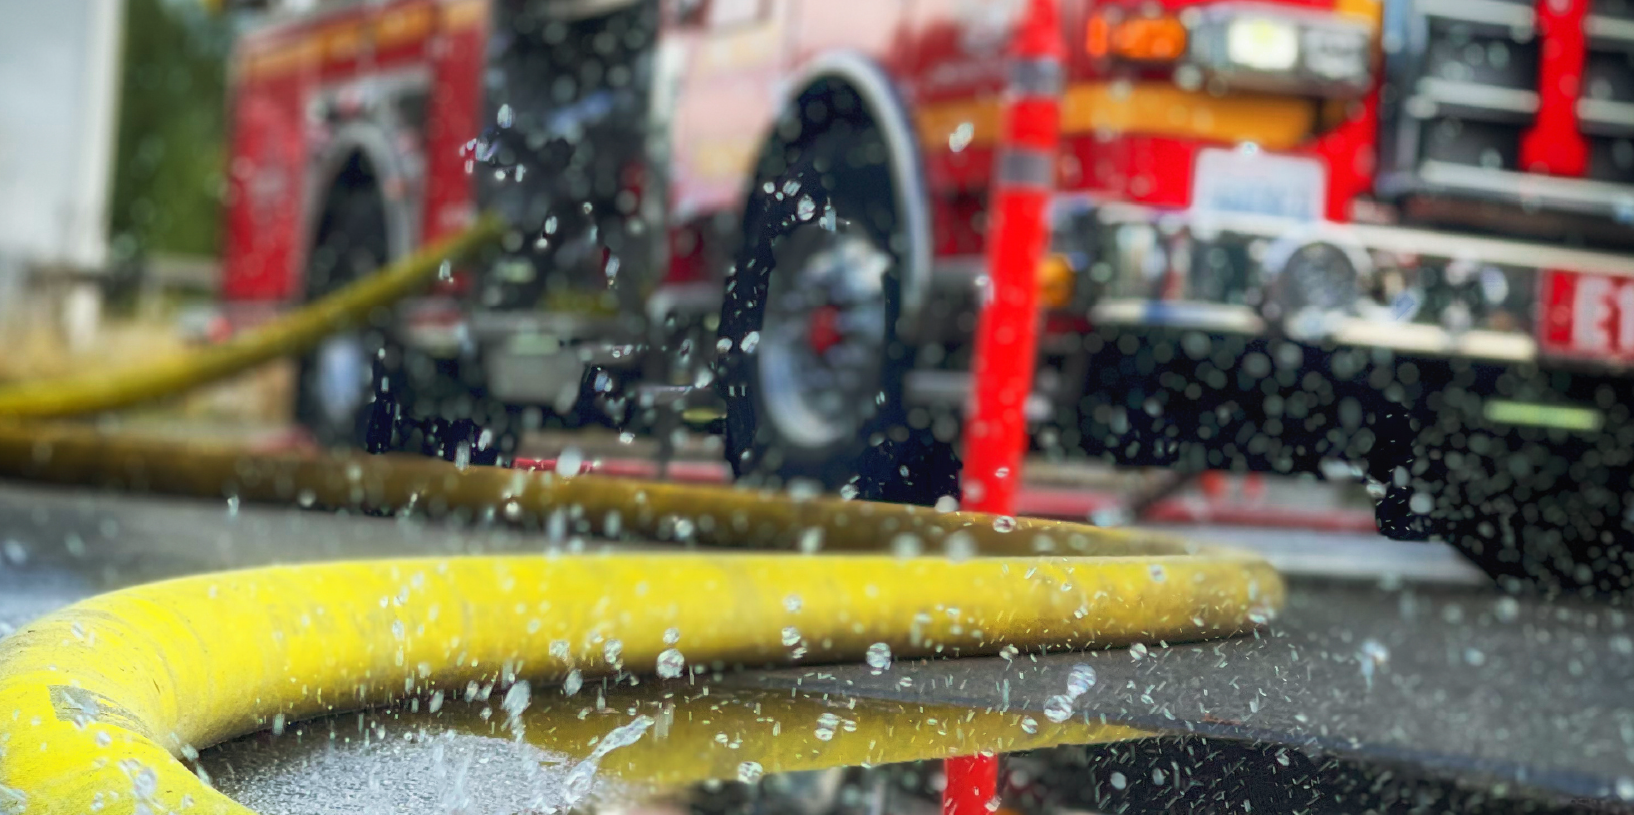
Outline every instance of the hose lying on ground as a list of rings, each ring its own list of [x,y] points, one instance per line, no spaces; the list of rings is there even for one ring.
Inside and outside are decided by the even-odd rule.
[[[206,785],[177,760],[231,737],[319,715],[379,705],[439,691],[458,693],[471,682],[552,681],[624,671],[682,677],[696,666],[783,664],[801,650],[809,662],[850,661],[883,647],[896,657],[990,654],[1007,645],[1029,650],[1183,641],[1249,630],[1281,604],[1281,586],[1271,569],[1251,558],[1226,554],[1142,556],[1137,546],[1124,556],[1100,558],[974,558],[683,553],[482,557],[317,564],[201,575],[149,584],[90,599],[31,623],[0,643],[0,801],[6,812],[244,812],[242,808]]]
[[[424,288],[435,279],[444,263],[455,263],[494,242],[503,232],[498,220],[486,217],[473,227],[320,300],[222,344],[181,354],[120,373],[98,372],[90,375],[33,381],[0,387],[0,418],[19,419],[57,418],[108,411],[171,396],[236,374],[278,357],[303,353],[318,344],[327,334],[368,323],[372,313]]]
[[[716,546],[895,551],[899,556],[681,553],[431,559],[309,565],[186,577],[106,594],[40,619],[0,642],[0,812],[244,812],[178,761],[220,740],[307,717],[521,678],[553,681],[625,671],[679,675],[696,665],[753,665],[858,659],[874,647],[902,656],[989,654],[1001,648],[1077,648],[1225,636],[1253,629],[1281,608],[1284,586],[1260,557],[1154,536],[1059,523],[749,491],[519,472],[402,457],[261,455],[237,447],[113,436],[77,426],[0,424],[0,476],[325,507],[486,517],[574,534],[629,535]],[[424,282],[446,256],[470,251],[498,230],[491,223],[222,348],[102,381],[76,380],[0,389],[0,417],[38,418],[106,410],[166,394],[308,346]]]

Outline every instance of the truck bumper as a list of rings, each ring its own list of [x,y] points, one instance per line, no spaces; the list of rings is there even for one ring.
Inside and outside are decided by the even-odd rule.
[[[1090,198],[1063,196],[1054,203],[1052,246],[1079,272],[1071,310],[1098,326],[1169,327],[1390,350],[1417,355],[1509,362],[1550,362],[1540,345],[1540,276],[1557,271],[1617,278],[1634,278],[1634,258],[1624,255],[1406,227],[1297,221],[1249,215],[1167,211],[1124,204],[1098,204]],[[1577,358],[1571,367],[1609,369],[1627,366]]]

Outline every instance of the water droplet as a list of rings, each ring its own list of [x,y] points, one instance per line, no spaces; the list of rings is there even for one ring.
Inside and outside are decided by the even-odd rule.
[[[722,337],[717,340],[715,347],[718,353],[722,353],[723,354],[731,350],[733,343],[731,339],[727,337]]]
[[[1074,703],[1072,698],[1064,695],[1054,695],[1047,700],[1044,707],[1044,713],[1047,719],[1055,723],[1061,723],[1072,717]]]
[[[786,647],[793,647],[799,645],[802,638],[800,633],[797,628],[790,626],[782,628],[781,637],[781,643]]]
[[[401,640],[405,638],[406,632],[404,623],[400,620],[392,620],[391,629],[394,639]]]
[[[563,681],[562,688],[564,695],[572,696],[577,694],[582,687],[583,683],[583,675],[579,670],[575,669],[569,671]]]
[[[1004,533],[1013,532],[1017,524],[1015,517],[1001,515],[994,518],[993,523],[993,527],[997,532]]]
[[[112,735],[106,731],[98,731],[94,738],[96,744],[101,747],[107,747],[112,743]]]
[[[1365,663],[1382,666],[1389,661],[1390,657],[1388,648],[1376,639],[1366,639],[1360,644],[1359,653],[1359,658]]]
[[[1031,717],[1023,717],[1020,722],[1021,729],[1026,733],[1031,734],[1036,734],[1038,730],[1038,722]]]
[[[1007,661],[1013,661],[1019,654],[1019,650],[1015,645],[1007,644],[999,648],[998,655]]]
[[[1110,774],[1109,779],[1112,787],[1118,790],[1124,790],[1127,786],[1127,778],[1123,773],[1115,771]]]
[[[514,122],[514,111],[509,104],[502,104],[498,110],[496,119],[499,126],[503,128],[509,128],[513,126]]]
[[[875,673],[889,669],[892,662],[892,653],[888,643],[878,642],[871,645],[867,648],[865,660]]]
[[[1150,577],[1155,582],[1166,582],[1167,575],[1165,567],[1159,564],[1151,564],[1149,568]]]
[[[1081,696],[1093,687],[1097,680],[1097,673],[1092,666],[1085,664],[1076,664],[1070,669],[1067,682],[1067,695],[1074,699]]]
[[[622,650],[623,646],[621,641],[617,639],[609,639],[604,646],[604,655],[607,662],[616,668],[620,666],[622,657]]]
[[[521,716],[531,702],[531,684],[525,680],[521,680],[512,685],[507,692],[501,704],[502,709],[513,719]]]
[[[747,784],[752,784],[758,781],[762,776],[764,772],[762,765],[753,761],[747,761],[740,764],[738,768],[738,778],[740,782]]]
[[[240,500],[238,496],[233,495],[226,498],[227,513],[229,517],[235,517],[239,514]]]
[[[1508,623],[1513,622],[1519,617],[1520,607],[1518,601],[1512,597],[1502,597],[1497,602],[1494,609],[1495,617],[1501,622]]]
[[[453,278],[452,271],[452,264],[450,260],[444,259],[439,266],[437,278],[438,277],[439,282],[451,282]]]
[[[811,527],[802,531],[799,543],[799,551],[806,554],[812,554],[818,552],[822,547],[824,531],[821,527]]]
[[[140,799],[150,799],[157,794],[158,782],[156,771],[151,767],[143,765],[132,774],[133,791]]]
[[[686,663],[684,655],[677,649],[669,648],[660,653],[657,659],[657,674],[662,678],[678,678],[684,673]]]
[[[1615,783],[1616,794],[1621,799],[1627,801],[1634,801],[1634,777],[1623,776],[1618,778]]]
[[[828,741],[833,738],[835,730],[840,724],[840,718],[832,713],[823,713],[818,717],[817,726],[814,735],[820,741]]]
[[[784,598],[783,603],[785,610],[791,613],[799,613],[802,609],[802,599],[797,595],[791,594]]]
[[[315,492],[309,489],[301,489],[297,495],[297,500],[300,507],[305,508],[310,508],[315,504],[316,498]]]
[[[797,216],[801,221],[809,221],[816,213],[816,205],[812,198],[808,195],[802,195],[797,202],[796,208]]]
[[[854,500],[859,494],[859,487],[854,483],[848,483],[841,486],[839,490],[840,497],[844,500]]]
[[[571,477],[581,473],[584,462],[583,452],[578,447],[570,446],[560,452],[556,460],[555,472],[559,475]]]
[[[566,808],[573,809],[588,796],[592,789],[600,761],[614,750],[632,745],[654,724],[654,718],[642,714],[626,725],[616,728],[600,740],[589,756],[572,768],[562,783],[562,795],[565,800]]]
[[[896,558],[907,558],[920,556],[923,549],[922,542],[919,536],[911,533],[903,532],[893,538],[891,544],[891,551]]]
[[[1371,688],[1375,672],[1387,664],[1390,657],[1387,647],[1377,640],[1369,638],[1365,640],[1360,644],[1357,657],[1360,664],[1360,671],[1368,687]]]
[[[961,562],[971,559],[976,555],[977,545],[975,538],[970,533],[960,530],[948,535],[945,541],[945,551],[948,559],[954,562]]]
[[[1132,657],[1137,660],[1145,658],[1149,653],[1148,647],[1143,643],[1136,643],[1130,646],[1130,652]]]
[[[756,331],[750,331],[744,337],[738,345],[744,354],[753,354],[758,346],[760,339],[760,332]]]
[[[1465,650],[1464,655],[1464,659],[1471,667],[1480,667],[1486,663],[1486,655],[1481,650],[1471,647]]]
[[[679,642],[681,635],[679,628],[671,627],[666,629],[663,638],[666,645],[674,645]]]
[[[950,495],[939,497],[934,505],[935,512],[946,513],[958,511],[959,507],[959,502],[957,498]]]

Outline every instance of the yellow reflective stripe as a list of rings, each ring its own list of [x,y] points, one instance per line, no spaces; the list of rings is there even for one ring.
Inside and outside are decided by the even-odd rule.
[[[1316,122],[1317,107],[1308,100],[1291,96],[1239,93],[1217,96],[1204,92],[1183,90],[1166,81],[1134,83],[1092,82],[1070,84],[1062,96],[1061,134],[1075,136],[1098,133],[1167,136],[1228,143],[1253,142],[1268,149],[1280,150],[1298,147],[1312,135]],[[996,143],[1001,110],[1000,99],[995,95],[985,98],[924,105],[916,116],[922,142],[929,151],[947,151],[950,138],[966,125],[971,129],[969,145],[990,146]]]

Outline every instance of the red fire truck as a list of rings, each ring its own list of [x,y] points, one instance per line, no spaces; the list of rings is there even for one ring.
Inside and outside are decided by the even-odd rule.
[[[463,456],[502,451],[518,426],[607,418],[661,429],[689,404],[723,408],[726,452],[739,476],[842,484],[870,454],[915,477],[899,452],[952,441],[968,387],[968,344],[983,286],[982,241],[1015,0],[319,0],[270,12],[235,51],[225,301],[237,323],[327,291],[495,209],[516,227],[501,254],[379,320],[371,332],[334,339],[302,362],[297,414],[324,442],[426,447]],[[1369,478],[1387,534],[1449,538],[1495,575],[1570,587],[1626,588],[1632,573],[1634,446],[1627,373],[1634,344],[1634,6],[1617,0],[1083,0],[1061,4],[1067,61],[1058,82],[1063,110],[1051,255],[1039,272],[1046,308],[1037,388],[1028,408],[1038,446],[1131,463]]]

